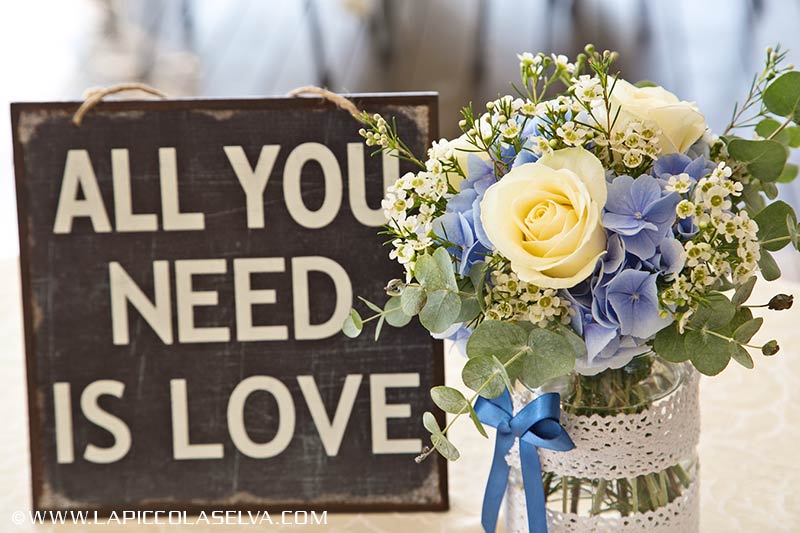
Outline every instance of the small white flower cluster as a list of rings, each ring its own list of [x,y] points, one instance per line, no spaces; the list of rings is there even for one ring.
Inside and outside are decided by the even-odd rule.
[[[359,131],[359,135],[363,137],[367,146],[374,146],[387,147],[389,144],[388,132],[389,128],[387,121],[380,115],[376,113],[372,118],[375,124],[375,129],[378,131],[368,131],[362,127]]]
[[[504,320],[527,321],[542,327],[554,322],[568,324],[571,318],[569,301],[559,297],[557,291],[553,289],[543,289],[520,280],[506,262],[491,272],[485,297],[486,309],[485,318],[492,320]]]
[[[624,128],[615,127],[609,140],[610,148],[614,153],[619,154],[620,159],[626,168],[634,169],[639,167],[648,158],[654,161],[660,154],[658,139],[660,132],[654,123],[647,121],[631,121],[626,124]]]
[[[529,52],[526,52],[521,54],[517,54],[523,78],[531,78],[535,79],[542,76],[548,64],[554,65],[557,73],[565,72],[571,75],[575,70],[575,64],[570,62],[568,56],[561,54],[551,54],[549,58],[543,53],[539,53],[535,55]]]
[[[689,175],[681,174],[671,177],[665,189],[679,193],[684,196],[675,209],[680,220],[692,216],[699,229],[698,235],[684,244],[686,267],[683,272],[675,277],[671,286],[664,291],[661,299],[668,304],[691,305],[693,295],[702,295],[719,279],[724,276],[731,278],[734,284],[739,285],[755,274],[761,254],[757,235],[758,226],[746,211],[732,212],[733,198],[741,195],[742,184],[732,179],[732,170],[722,162],[711,173],[698,181],[692,191]]]
[[[569,91],[575,98],[581,102],[588,108],[594,108],[602,105],[603,99],[603,89],[599,78],[588,75],[583,75],[573,79]]]
[[[426,250],[434,244],[432,236],[433,222],[443,211],[438,202],[448,194],[448,184],[445,172],[436,173],[423,171],[416,173],[407,173],[386,189],[386,194],[381,204],[387,219],[389,228],[397,236],[392,241],[393,248],[388,255],[392,260],[396,260],[405,267],[407,279],[411,278],[415,262],[418,254],[424,254]]]

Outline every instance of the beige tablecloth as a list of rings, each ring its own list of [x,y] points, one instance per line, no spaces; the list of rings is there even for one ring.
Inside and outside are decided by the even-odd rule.
[[[748,371],[734,363],[720,376],[702,381],[701,494],[701,529],[703,533],[800,531],[800,347],[797,343],[800,326],[800,312],[797,308],[783,313],[771,312],[767,323],[755,340],[780,339],[782,351],[773,358],[756,357],[756,369]],[[3,305],[0,318],[0,415],[3,426],[0,438],[0,532],[94,531],[121,530],[118,526],[44,525],[14,525],[11,519],[14,511],[27,511],[30,507],[30,492],[26,395],[18,272],[15,260],[0,261],[0,289]],[[480,507],[494,439],[483,440],[469,423],[455,425],[450,437],[460,448],[463,458],[449,466],[451,511],[443,513],[402,513],[328,515],[327,526],[270,526],[267,531],[408,532],[480,532]],[[125,526],[124,531],[171,532],[266,530],[263,526]],[[759,282],[752,301],[765,301],[777,292],[791,293],[800,299],[800,285],[782,282],[769,283]],[[461,357],[454,352],[446,354],[447,380],[454,386],[460,384]]]

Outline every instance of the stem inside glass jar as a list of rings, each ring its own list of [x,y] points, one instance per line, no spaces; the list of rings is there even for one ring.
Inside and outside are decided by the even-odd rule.
[[[675,391],[684,381],[687,372],[682,366],[666,363],[651,353],[636,358],[622,368],[610,369],[593,376],[574,374],[543,386],[544,391],[560,392],[562,399],[562,409],[567,413],[578,416],[610,416],[641,413]],[[591,516],[611,514],[621,516],[652,511],[667,505],[682,495],[694,478],[696,466],[694,458],[689,458],[662,471],[631,478],[607,479],[578,478],[545,472],[543,478],[547,504],[553,510]]]

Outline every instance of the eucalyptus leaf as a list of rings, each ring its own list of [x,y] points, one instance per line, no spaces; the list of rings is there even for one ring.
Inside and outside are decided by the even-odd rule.
[[[777,263],[770,253],[765,250],[762,250],[760,259],[758,262],[759,268],[762,275],[766,281],[773,281],[781,277],[781,272]]]
[[[468,403],[469,413],[470,418],[478,431],[485,438],[489,438],[484,427],[479,418],[472,405]]]
[[[466,413],[469,409],[469,403],[462,393],[456,389],[445,386],[435,386],[430,391],[431,399],[440,409],[448,413],[455,414],[459,414]]]
[[[442,431],[433,413],[426,411],[423,415],[422,419],[423,425],[431,434],[435,435],[442,434]]]
[[[381,315],[377,322],[374,335],[374,339],[376,342],[379,340],[380,334],[382,331],[383,326],[385,322],[385,316]]]
[[[459,315],[456,321],[459,322],[468,323],[474,320],[482,311],[477,298],[473,295],[466,295],[460,294],[461,303],[461,307]]]
[[[763,249],[770,251],[776,251],[781,249],[787,245],[791,241],[788,220],[791,220],[793,224],[796,224],[796,216],[792,207],[782,201],[777,201],[770,204],[754,216],[754,220],[758,225],[758,237]]]
[[[440,333],[444,331],[454,323],[458,318],[461,306],[461,300],[457,294],[447,289],[441,289],[428,292],[426,302],[419,314],[420,321],[424,327],[433,333]]]
[[[744,367],[750,369],[754,369],[754,363],[752,358],[747,350],[742,346],[734,343],[731,353],[731,358]]]
[[[388,300],[383,311],[387,323],[391,326],[400,328],[406,326],[411,321],[412,317],[404,313],[401,303],[401,296],[394,296]]]
[[[736,308],[726,296],[720,293],[711,293],[705,297],[705,301],[700,302],[695,313],[689,318],[689,323],[693,328],[700,329],[704,328],[713,329],[727,325],[733,318],[736,312]]]
[[[737,287],[731,299],[731,303],[737,307],[739,307],[747,301],[752,293],[755,284],[757,280],[757,276],[752,276],[745,281],[744,283]]]
[[[506,388],[505,381],[501,374],[505,374],[505,369],[502,364],[498,365],[496,358],[489,356],[478,356],[468,359],[462,371],[462,379],[465,385],[475,392],[481,391],[478,393],[485,398],[491,399],[500,396]]]
[[[455,276],[452,260],[446,248],[441,247],[436,249],[432,256],[445,281],[445,287],[456,292],[458,289],[457,282]]]
[[[713,335],[699,331],[688,331],[685,337],[685,345],[687,352],[691,354],[691,360],[696,369],[703,374],[711,376],[719,374],[728,365],[731,355],[730,342]]]
[[[430,255],[425,254],[417,258],[414,270],[414,275],[421,285],[426,289],[431,290],[444,289],[448,288],[448,281],[446,275],[440,268],[436,260]]]
[[[363,323],[361,317],[355,309],[351,309],[349,314],[343,322],[342,331],[347,337],[354,338],[359,336],[363,328]]]
[[[763,318],[759,317],[750,320],[737,327],[733,333],[733,338],[740,343],[744,344],[748,343],[761,327],[763,323]]]
[[[522,356],[523,364],[521,379],[526,386],[533,388],[540,387],[548,380],[565,375],[572,371],[575,365],[576,355],[574,348],[565,337],[555,332],[541,328],[535,328],[529,333],[528,344],[530,351]]]
[[[431,442],[439,453],[449,461],[455,461],[460,458],[460,454],[458,450],[442,433],[431,436]]]
[[[684,340],[684,335],[679,332],[677,323],[674,321],[671,325],[661,330],[656,334],[653,345],[653,349],[660,357],[669,362],[676,363],[680,363],[689,360],[692,355],[686,351]]]
[[[780,183],[789,183],[795,180],[798,175],[800,168],[797,164],[787,163],[783,171],[776,181]]]
[[[766,207],[766,203],[764,198],[760,192],[760,188],[751,183],[743,186],[742,197],[749,212],[752,213],[757,213]]]
[[[766,108],[771,112],[777,115],[785,117],[791,117],[793,121],[797,122],[800,117],[800,72],[794,71],[790,71],[783,74],[773,81],[764,91],[762,96],[762,100]]]
[[[769,200],[775,200],[779,194],[778,189],[776,184],[772,182],[762,182],[762,190],[763,192]]]
[[[360,296],[358,296],[358,299],[364,303],[368,308],[377,313],[382,313],[383,311],[379,306],[371,302]]]
[[[475,291],[475,293],[478,297],[478,303],[482,311],[485,310],[485,303],[483,298],[485,282],[489,266],[486,262],[475,262],[470,268],[469,277]]]
[[[800,147],[800,127],[794,126],[789,126],[780,131],[772,138],[783,144],[793,148]],[[755,130],[758,135],[765,138],[769,138],[781,126],[780,122],[772,118],[765,118],[756,125]]]
[[[508,322],[493,320],[484,320],[472,333],[467,342],[466,349],[468,357],[494,356],[504,363],[510,359],[521,350],[527,349],[528,334],[521,326]],[[519,359],[507,367],[507,372],[510,377],[516,378],[522,370],[522,361]]]
[[[426,299],[426,294],[423,288],[415,286],[406,286],[401,295],[401,301],[403,312],[410,316],[414,316],[418,314],[424,306]]]
[[[587,347],[585,341],[570,328],[560,324],[557,327],[558,332],[565,338],[572,348],[576,358],[583,358],[587,356]]]
[[[756,178],[764,182],[775,181],[781,174],[786,163],[787,155],[787,149],[780,142],[773,140],[749,140],[734,138],[728,144],[728,152],[732,158],[745,164],[749,173]]]

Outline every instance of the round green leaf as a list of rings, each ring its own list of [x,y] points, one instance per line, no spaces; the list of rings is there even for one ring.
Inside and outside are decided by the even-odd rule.
[[[796,216],[792,207],[782,201],[775,201],[767,206],[753,217],[758,226],[758,237],[763,249],[770,251],[778,251],[791,242],[789,224],[796,224]]]
[[[690,354],[686,350],[684,343],[684,335],[679,333],[677,323],[674,323],[669,326],[661,330],[656,334],[653,345],[653,349],[660,357],[669,362],[678,363],[686,361],[690,358]]]
[[[750,369],[754,368],[754,363],[752,358],[746,349],[740,345],[734,343],[731,353],[731,358],[738,363],[746,368]]]
[[[694,314],[690,317],[689,324],[693,327],[699,329],[703,328],[714,329],[727,325],[733,318],[736,313],[736,308],[722,293],[711,293],[705,297],[706,301],[701,301]]]
[[[528,334],[521,326],[507,322],[492,320],[485,320],[474,330],[467,342],[466,349],[468,357],[494,356],[503,363],[507,361],[520,351],[527,348]],[[508,374],[512,379],[518,376],[522,368],[522,362],[519,358],[506,369]]]
[[[528,339],[529,352],[522,356],[523,366],[520,378],[528,387],[534,388],[540,386],[548,380],[568,374],[574,369],[576,356],[574,349],[571,345],[562,335],[546,329],[534,328],[530,333]]]
[[[728,151],[732,158],[745,164],[749,173],[760,180],[768,182],[777,180],[783,171],[788,156],[786,147],[776,140],[746,140],[737,138],[731,140],[728,144]]]
[[[457,294],[447,289],[443,289],[428,292],[426,302],[419,314],[420,321],[424,327],[433,333],[440,333],[444,331],[454,323],[458,318],[461,306],[461,300]]]
[[[770,253],[765,250],[762,250],[760,259],[758,263],[759,268],[762,275],[766,281],[773,281],[781,277],[781,272],[777,263]]]
[[[791,71],[783,74],[773,81],[764,91],[762,98],[765,107],[771,112],[777,115],[785,117],[791,117],[796,123],[800,117],[800,72],[795,71]]]
[[[343,322],[342,331],[347,337],[354,338],[359,336],[363,328],[363,325],[361,317],[355,309],[351,309],[349,314]]]
[[[745,322],[736,328],[733,334],[733,338],[740,343],[744,344],[749,342],[762,326],[764,318],[758,317]]]
[[[423,288],[415,286],[409,286],[404,288],[401,297],[402,308],[404,313],[410,316],[414,316],[418,314],[424,306],[426,299],[426,295]]]
[[[752,293],[752,291],[757,280],[757,276],[752,276],[746,280],[743,284],[736,288],[735,292],[730,302],[737,307],[739,307],[746,302]]]
[[[433,401],[439,408],[448,413],[457,414],[466,413],[469,409],[469,403],[460,391],[451,387],[441,386],[431,388],[430,394]]]
[[[692,362],[696,369],[703,374],[711,376],[719,374],[728,365],[731,355],[730,342],[713,335],[699,331],[688,331],[685,337],[685,344],[686,350],[690,353]]]
[[[506,386],[502,375],[505,371],[502,364],[499,364],[495,358],[487,356],[478,356],[468,359],[462,371],[462,379],[465,385],[474,391],[478,392],[482,396],[489,399],[498,397],[505,390]]]
[[[390,326],[397,327],[403,327],[409,323],[412,317],[404,313],[401,303],[401,297],[397,296],[394,296],[388,300],[383,310],[385,319]]]

